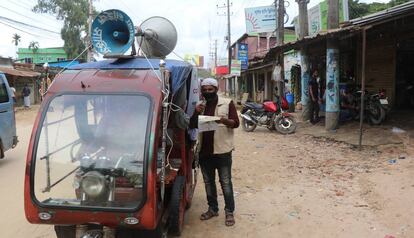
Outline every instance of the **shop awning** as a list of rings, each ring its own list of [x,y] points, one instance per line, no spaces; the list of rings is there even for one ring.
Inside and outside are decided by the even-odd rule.
[[[28,77],[36,77],[40,75],[40,73],[32,71],[18,70],[13,68],[5,67],[0,67],[0,72],[2,72],[6,74],[15,75],[13,76]]]

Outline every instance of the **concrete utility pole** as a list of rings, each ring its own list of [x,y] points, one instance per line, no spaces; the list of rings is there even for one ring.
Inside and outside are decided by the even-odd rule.
[[[215,39],[212,47],[210,42],[210,53],[209,51],[210,58],[214,63],[214,68],[218,67],[217,66],[217,39]]]
[[[215,67],[217,67],[217,59],[218,61],[217,56],[217,39],[215,39],[214,52],[214,57]]]
[[[310,118],[309,103],[310,103],[309,96],[308,84],[310,77],[310,72],[309,57],[305,46],[300,49],[301,61],[301,93],[302,113],[302,117],[304,121],[309,120]],[[308,27],[308,18],[307,5],[309,2],[309,0],[295,0],[298,4],[299,8],[299,40],[301,40],[309,34]]]
[[[91,41],[92,24],[93,18],[92,20],[93,14],[93,0],[89,0],[89,4],[88,19],[88,32],[87,43],[87,47],[91,44],[92,40]],[[89,62],[92,60],[93,54],[92,49],[90,46],[87,52],[87,62]]]
[[[285,10],[284,5],[284,0],[275,0],[274,5],[275,3],[275,11],[277,19],[276,29],[277,41],[277,45],[281,47],[284,43],[284,14]],[[278,87],[278,92],[281,97],[284,95],[285,82],[284,81],[284,53],[282,50],[281,52],[278,56],[278,65],[279,63],[281,69],[280,72],[280,81]]]
[[[221,7],[219,7],[217,4],[217,8],[226,8],[226,14],[221,15],[222,17],[223,15],[227,16],[227,39],[228,57],[228,67],[229,75],[231,72],[231,64],[232,58],[231,39],[231,25],[230,12],[230,8],[232,5],[233,4],[229,2],[231,1],[229,0],[226,1],[228,2]],[[228,80],[228,84],[226,83],[227,85],[231,85],[230,80],[231,79],[226,79]],[[217,14],[219,15],[221,14]]]
[[[333,38],[327,38],[326,67],[326,101],[326,121],[325,126],[326,130],[333,130],[337,128],[339,121],[339,113],[340,109],[339,98],[339,44],[337,39]],[[339,0],[328,0],[328,29],[334,29],[339,28]]]
[[[227,0],[227,18],[228,36],[228,65],[229,75],[231,72],[231,58],[232,54],[231,43],[231,31],[230,14],[230,0]]]

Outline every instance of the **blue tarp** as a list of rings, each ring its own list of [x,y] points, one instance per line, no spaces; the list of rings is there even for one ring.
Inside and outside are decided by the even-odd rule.
[[[114,59],[80,64],[69,67],[69,69],[75,70],[88,69],[143,69],[147,70],[153,68],[157,71],[159,69],[160,59],[155,59],[135,58],[130,59]],[[186,62],[177,60],[168,60],[164,60],[166,63],[166,68],[171,72],[172,82],[172,91],[174,95],[183,85],[186,81],[190,79],[190,74],[194,66]]]

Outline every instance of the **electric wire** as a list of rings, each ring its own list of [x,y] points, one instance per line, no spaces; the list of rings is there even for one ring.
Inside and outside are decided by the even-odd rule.
[[[18,21],[2,16],[0,16],[0,19],[2,19],[6,21],[11,22],[22,25],[33,28],[47,32],[60,35],[60,33],[58,32],[53,31],[39,27],[33,25]]]
[[[4,22],[0,20],[0,24],[2,24],[19,31],[30,35],[32,36],[39,37],[47,39],[51,39],[55,40],[57,38],[49,37],[44,35],[40,35],[36,34],[23,30]]]
[[[6,7],[0,5],[0,9],[1,8],[5,9],[16,14],[24,17],[31,20],[39,23],[52,28],[55,28],[55,26],[52,26],[39,21],[39,20],[26,15],[13,10]]]
[[[29,1],[26,1],[26,4],[21,0],[18,2],[16,2],[12,0],[8,0],[8,1],[25,9],[31,12],[33,12],[31,5],[35,6],[37,3]],[[35,13],[42,17],[49,20],[50,21],[54,21],[58,20],[56,18],[49,14],[39,13]],[[22,4],[24,5],[21,5]],[[26,8],[27,7],[29,8]]]

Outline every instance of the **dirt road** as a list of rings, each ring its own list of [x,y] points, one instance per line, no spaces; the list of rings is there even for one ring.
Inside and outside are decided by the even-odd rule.
[[[236,138],[236,149],[233,162],[233,179],[236,201],[236,226],[231,228],[225,227],[223,210],[220,211],[220,216],[208,221],[200,221],[199,216],[206,208],[204,188],[200,178],[193,204],[186,216],[186,223],[182,238],[202,237],[306,237],[310,238],[333,237],[338,238],[347,237],[382,238],[388,235],[405,238],[414,237],[414,179],[414,155],[406,155],[402,147],[393,146],[373,147],[366,148],[361,152],[346,144],[324,139],[316,139],[312,137],[300,135],[283,136],[279,134],[270,132],[266,129],[260,129],[251,134],[237,129]],[[2,176],[0,183],[0,205],[4,215],[0,217],[0,237],[55,237],[51,227],[28,224],[24,217],[23,204],[23,185],[24,163],[29,135],[31,130],[34,112],[25,111],[17,114],[20,143],[16,149],[8,152],[6,160],[0,160],[0,169]],[[220,206],[224,206],[222,196],[220,196]],[[394,163],[389,163],[390,159],[396,159]]]

